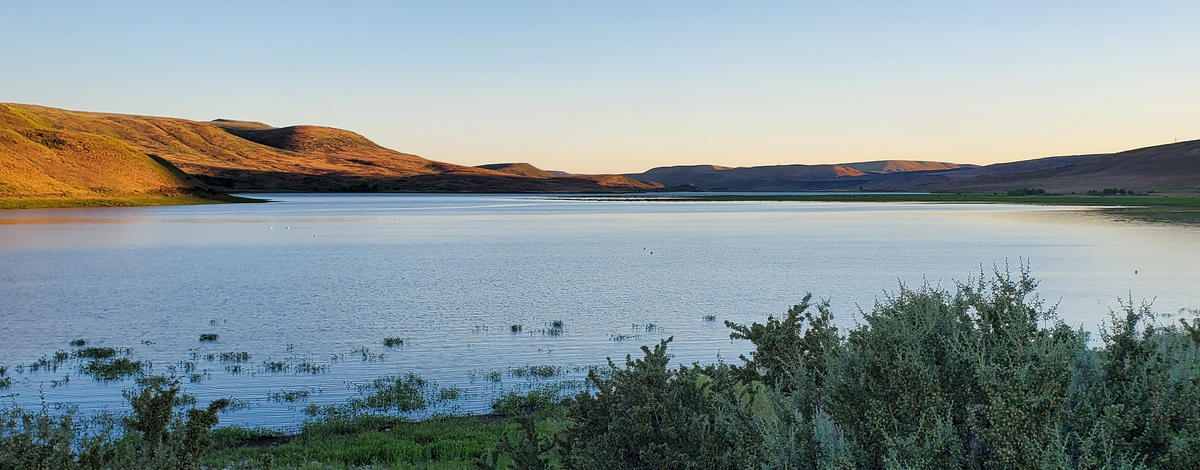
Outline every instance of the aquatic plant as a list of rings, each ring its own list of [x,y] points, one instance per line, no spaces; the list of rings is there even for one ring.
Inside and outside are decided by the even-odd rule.
[[[243,351],[239,352],[233,352],[211,353],[204,356],[207,361],[218,361],[224,363],[240,363],[249,361],[252,357],[250,353]]]
[[[309,361],[305,361],[296,365],[295,370],[298,373],[306,373],[314,375],[328,372],[328,365],[318,364]]]
[[[557,389],[536,389],[523,394],[518,394],[514,392],[510,392],[493,401],[492,406],[494,412],[499,415],[505,416],[529,414],[556,404],[560,401]]]
[[[393,347],[402,346],[404,343],[404,339],[399,337],[385,337],[383,340],[383,344],[387,347]]]
[[[219,339],[219,335],[215,333],[204,333],[199,336],[199,341],[204,342],[214,342]]]
[[[84,346],[88,343],[85,339],[79,338],[80,339],[75,339],[71,341],[70,341],[69,345],[75,347],[80,347]]]
[[[713,322],[718,318],[714,315],[710,314],[707,314],[703,316],[703,320],[709,322]]]
[[[450,387],[439,390],[439,399],[443,401],[456,400],[462,395],[462,389],[458,387]]]
[[[299,401],[306,400],[310,395],[310,391],[306,389],[301,389],[297,390],[282,390],[278,392],[273,392],[268,395],[268,400],[275,402],[280,402],[293,403]]]
[[[531,377],[548,378],[563,374],[563,368],[558,366],[548,365],[529,365],[522,367],[510,367],[507,371],[510,376],[517,377]]]
[[[360,356],[363,362],[378,362],[384,360],[384,354],[380,353],[372,353],[370,349],[364,346],[359,347],[351,350],[351,354],[355,354]]]
[[[290,369],[290,365],[286,362],[278,361],[267,360],[262,363],[262,369],[268,372],[277,373],[284,372]]]
[[[429,384],[426,380],[413,372],[398,376],[391,376],[378,378],[367,384],[355,386],[362,397],[350,399],[349,409],[353,411],[362,411],[366,410],[383,412],[392,411],[402,413],[424,409],[428,405],[425,396],[426,388]]]
[[[96,359],[105,359],[110,358],[118,354],[118,350],[110,347],[87,347],[75,351],[74,355],[79,358]]]
[[[515,333],[521,332],[523,327],[519,324],[514,324],[510,326],[510,332]]]
[[[141,361],[134,361],[124,357],[108,360],[100,359],[91,361],[87,363],[81,368],[82,372],[100,381],[111,381],[118,380],[135,375],[142,374],[149,364]]]

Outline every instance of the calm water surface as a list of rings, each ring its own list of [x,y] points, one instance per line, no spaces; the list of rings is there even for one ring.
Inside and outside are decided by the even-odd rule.
[[[498,393],[584,377],[583,367],[637,352],[639,347],[670,335],[677,362],[735,360],[748,346],[730,341],[722,321],[749,322],[784,313],[808,292],[831,301],[841,327],[854,327],[859,311],[902,283],[948,285],[994,267],[1026,260],[1041,283],[1040,292],[1069,323],[1094,331],[1120,298],[1154,300],[1154,310],[1166,314],[1200,306],[1200,231],[1193,227],[1116,222],[1086,211],[1029,206],[771,202],[655,202],[564,200],[528,195],[280,195],[264,204],[0,212],[0,361],[16,379],[3,400],[31,406],[46,401],[75,403],[87,410],[123,410],[122,390],[132,382],[98,383],[67,362],[54,371],[13,371],[84,337],[93,345],[133,348],[133,358],[152,361],[155,373],[167,373],[192,361],[204,380],[184,385],[201,402],[232,395],[250,406],[222,417],[222,423],[287,427],[299,422],[303,405],[336,403],[356,394],[354,386],[380,376],[411,372],[464,392],[461,398],[438,406],[438,411],[485,412]],[[203,354],[245,350],[254,357],[236,374]],[[511,373],[510,366],[551,365],[565,368],[560,377],[537,380]],[[268,400],[271,392],[308,389],[308,400],[290,404]],[[265,360],[286,362],[292,370],[272,373],[261,366]],[[303,361],[328,368],[317,375],[293,370]],[[384,348],[383,337],[404,337],[402,347]],[[555,320],[565,323],[561,335],[544,334]],[[201,333],[219,333],[218,342],[199,343]]]

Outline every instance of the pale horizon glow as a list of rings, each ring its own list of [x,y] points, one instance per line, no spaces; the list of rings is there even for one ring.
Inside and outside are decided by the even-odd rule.
[[[1200,3],[1189,1],[1142,2],[774,2],[737,5],[727,2],[351,2],[343,6],[328,2],[17,2],[7,5],[0,26],[8,38],[0,48],[6,71],[0,75],[0,100],[80,110],[178,117],[199,120],[222,118],[260,121],[277,126],[309,124],[351,129],[384,146],[439,161],[463,164],[527,162],[540,168],[583,173],[639,172],[657,166],[687,164],[739,166],[904,159],[983,164],[1048,156],[1112,152],[1200,137],[1200,30],[1194,26]]]

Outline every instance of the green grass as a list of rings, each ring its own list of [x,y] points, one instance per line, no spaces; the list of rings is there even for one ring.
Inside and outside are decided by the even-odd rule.
[[[312,462],[320,462],[320,468],[338,469],[380,464],[388,468],[458,469],[476,468],[474,461],[490,452],[504,433],[515,433],[520,427],[516,419],[490,416],[469,416],[445,417],[416,421],[393,417],[360,416],[354,418],[336,419],[307,423],[298,435],[283,435],[269,431],[240,428],[222,428],[214,431],[214,444],[201,463],[212,468],[266,468],[268,461],[273,468],[302,468]],[[537,415],[540,426],[545,429],[556,418],[552,409]]]
[[[111,207],[215,204],[218,203],[246,203],[267,202],[266,200],[240,197],[229,195],[217,195],[201,197],[188,195],[186,196],[142,196],[91,198],[0,198],[0,210],[7,209],[64,208]]]
[[[135,375],[143,373],[148,364],[141,361],[133,361],[126,358],[118,358],[111,360],[94,360],[86,364],[82,368],[82,372],[93,377],[97,380],[106,382],[120,380]]]

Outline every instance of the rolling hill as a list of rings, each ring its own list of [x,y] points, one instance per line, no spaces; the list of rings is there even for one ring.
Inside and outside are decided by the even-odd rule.
[[[20,207],[19,201],[43,200],[39,205],[55,205],[54,200],[72,200],[84,205],[91,204],[118,203],[122,200],[143,200],[159,199],[183,202],[192,197],[199,198],[214,197],[220,195],[205,184],[181,171],[169,162],[141,150],[115,137],[59,127],[45,121],[39,115],[23,108],[0,103],[0,198],[6,206]]]
[[[1083,192],[1108,188],[1121,188],[1140,191],[1200,191],[1200,139],[1142,148],[1115,153],[1049,157],[981,166],[936,162],[896,160],[824,165],[785,165],[731,168],[711,165],[698,165],[661,167],[628,176],[639,180],[660,182],[670,187],[690,187],[710,191],[820,191],[824,190],[1001,192],[1014,189],[1038,188],[1053,192]]]
[[[0,208],[36,205],[177,203],[224,197],[225,191],[423,191],[587,193],[682,189],[745,191],[880,190],[989,192],[1038,187],[1052,192],[1081,192],[1112,187],[1136,190],[1197,190],[1200,186],[1200,140],[1147,147],[1117,153],[1051,157],[981,166],[929,161],[887,160],[821,165],[782,165],[734,168],[712,165],[668,166],[628,175],[583,175],[546,171],[524,162],[469,166],[435,161],[383,147],[352,131],[310,125],[275,127],[261,122],[220,119],[205,122],[174,118],[74,111],[32,105],[0,103]]]
[[[875,176],[894,173],[911,173],[963,168],[971,166],[951,163],[898,160],[876,161],[840,164],[812,165],[797,164],[730,168],[713,165],[699,165],[658,167],[639,174],[625,175],[638,180],[659,182],[669,187],[694,187],[701,190],[716,191],[786,191],[857,188],[861,182],[870,180]]]
[[[85,198],[199,194],[215,194],[219,191],[449,191],[472,192],[618,192],[654,189],[661,186],[613,175],[576,175],[524,174],[439,162],[385,148],[352,131],[318,126],[273,127],[259,122],[222,119],[206,122],[173,118],[75,111],[12,103],[0,105],[0,198]]]

